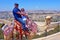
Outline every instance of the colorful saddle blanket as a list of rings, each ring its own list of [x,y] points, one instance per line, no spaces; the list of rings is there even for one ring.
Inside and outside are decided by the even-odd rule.
[[[8,36],[10,32],[11,34],[12,30],[13,32],[14,24],[9,24],[11,25],[5,24],[2,28],[4,35]]]

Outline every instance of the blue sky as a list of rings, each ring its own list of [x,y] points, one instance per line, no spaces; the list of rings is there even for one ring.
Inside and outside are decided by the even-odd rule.
[[[0,11],[4,10],[9,11],[10,10],[11,12],[14,7],[14,3],[18,3],[19,5],[20,10],[21,8],[25,8],[27,10],[60,10],[60,0],[0,0]]]

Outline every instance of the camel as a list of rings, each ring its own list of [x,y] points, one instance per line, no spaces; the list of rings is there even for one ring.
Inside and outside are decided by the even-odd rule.
[[[19,22],[15,20],[14,23],[15,21],[14,30],[15,35],[16,33],[16,29],[18,31],[18,35],[16,35],[16,38],[19,39],[20,38],[20,40],[22,40],[23,35],[25,35],[25,38],[26,36],[28,40],[32,40],[32,39],[36,34],[36,33],[31,31],[27,32],[29,31],[24,31],[22,30],[22,26],[20,22],[19,24]],[[33,28],[33,25],[32,26]],[[19,37],[19,36],[20,36],[21,37]]]

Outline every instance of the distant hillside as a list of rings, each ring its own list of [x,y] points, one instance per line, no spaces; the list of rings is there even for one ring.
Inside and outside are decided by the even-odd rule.
[[[33,20],[36,20],[40,21],[40,20],[44,21],[44,19],[47,15],[54,16],[54,20],[59,17],[59,21],[60,19],[60,11],[53,10],[49,11],[51,10],[29,10],[25,12],[28,13],[30,18]],[[9,20],[13,19],[13,15],[12,11],[0,11],[0,19],[9,19]],[[57,15],[57,16],[56,17],[56,15]]]
[[[26,12],[31,13],[60,13],[60,9],[59,11],[55,10],[29,10]]]
[[[12,12],[10,11],[0,11],[0,19],[2,19],[13,18]]]

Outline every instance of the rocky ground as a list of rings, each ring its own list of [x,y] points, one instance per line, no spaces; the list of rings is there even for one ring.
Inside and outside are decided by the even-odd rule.
[[[32,40],[60,40],[60,32],[55,34],[54,34],[46,37],[34,39]]]

